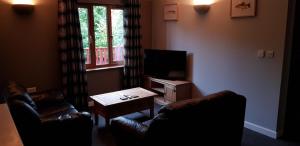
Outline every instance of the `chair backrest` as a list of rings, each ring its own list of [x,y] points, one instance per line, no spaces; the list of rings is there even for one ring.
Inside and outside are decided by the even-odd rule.
[[[37,141],[34,139],[39,139],[39,132],[41,125],[41,123],[39,115],[37,111],[36,112],[37,107],[35,103],[27,92],[25,88],[15,82],[10,81],[6,83],[1,94],[1,98],[2,96],[6,101],[8,105],[14,121],[18,130],[19,133],[24,143],[29,143],[26,141]]]
[[[17,83],[12,81],[8,81],[5,86],[3,91],[2,96],[6,96],[6,99],[9,104],[12,101],[17,100],[22,101],[26,103],[32,107],[32,108],[36,110],[37,108],[36,104],[35,103],[32,99],[30,95],[28,94],[26,90],[22,85],[18,84]]]
[[[200,99],[192,99],[171,104],[164,107],[160,110],[158,115],[153,120],[146,135],[146,143],[150,145],[190,145],[188,146],[207,144],[211,146],[223,145],[240,146],[242,137],[246,102],[246,98],[231,91],[225,91],[216,93]]]

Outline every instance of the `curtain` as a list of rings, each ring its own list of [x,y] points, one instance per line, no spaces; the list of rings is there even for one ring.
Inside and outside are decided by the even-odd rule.
[[[128,88],[137,87],[142,85],[143,71],[143,51],[141,45],[140,23],[140,0],[125,0],[124,17],[125,39],[126,39],[125,48],[125,52],[124,59],[125,63],[124,70],[124,88]]]
[[[75,106],[78,110],[83,110],[87,109],[87,99],[88,95],[87,90],[87,79],[85,67],[85,61],[84,57],[83,52],[82,38],[80,28],[79,16],[77,8],[77,0],[58,0],[58,30],[59,36],[58,38],[60,55],[62,74],[62,79],[63,89],[66,99]]]

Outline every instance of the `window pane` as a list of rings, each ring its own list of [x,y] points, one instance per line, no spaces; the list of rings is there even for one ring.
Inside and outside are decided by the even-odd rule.
[[[94,22],[95,39],[95,43],[96,65],[101,65],[108,64],[109,62],[109,57],[108,40],[107,21],[107,11],[106,7],[102,6],[93,6]]]
[[[81,33],[82,37],[82,41],[84,50],[85,64],[91,64],[91,60],[89,41],[89,36],[88,29],[89,31],[88,18],[88,9],[86,8],[78,8],[80,23]]]
[[[123,10],[119,9],[112,9],[111,11],[112,29],[113,41],[112,39],[113,47],[113,61],[123,61],[124,59],[124,46],[125,42],[124,35],[123,15]]]

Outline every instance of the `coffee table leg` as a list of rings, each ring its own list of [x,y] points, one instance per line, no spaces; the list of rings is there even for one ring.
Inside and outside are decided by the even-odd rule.
[[[95,113],[94,115],[95,125],[98,125],[99,121],[99,119],[98,114]]]
[[[150,110],[150,117],[153,118],[154,116],[154,107],[151,107]]]
[[[105,118],[105,127],[108,127],[109,126],[110,118]]]

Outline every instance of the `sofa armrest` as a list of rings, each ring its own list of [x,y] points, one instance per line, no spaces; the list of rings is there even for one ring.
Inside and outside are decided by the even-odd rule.
[[[66,114],[61,116],[57,119],[49,119],[51,120],[42,121],[42,129],[46,135],[42,137],[48,138],[44,140],[50,145],[70,145],[87,146],[91,146],[93,121],[92,120],[90,113],[86,112],[79,112],[77,113]],[[49,137],[51,137],[52,141],[49,141]]]
[[[32,99],[36,104],[39,108],[40,107],[50,106],[55,103],[60,103],[64,101],[64,96],[62,92],[58,90],[46,90],[48,91],[39,92],[30,94],[30,95]]]
[[[123,117],[117,117],[119,118],[114,118],[111,122],[111,126],[112,132],[115,138],[118,145],[132,145],[130,146],[142,145],[142,143],[144,139],[144,137],[149,127],[141,123],[137,122],[133,120],[127,119]]]

